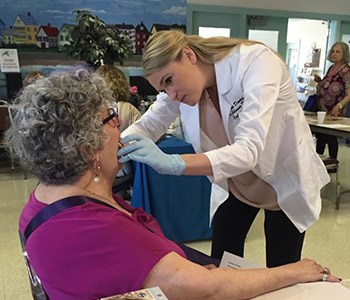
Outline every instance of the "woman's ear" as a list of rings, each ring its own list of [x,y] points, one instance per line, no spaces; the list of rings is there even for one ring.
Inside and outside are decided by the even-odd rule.
[[[98,165],[100,162],[100,152],[99,150],[95,150],[91,156],[90,155],[90,159],[93,166],[94,165],[97,163]]]
[[[95,151],[94,155],[93,156],[93,160],[97,162],[100,162],[100,151]]]
[[[186,46],[185,46],[182,51],[182,55],[184,59],[188,60],[193,64],[195,64],[197,60],[197,58],[196,54],[190,47]]]

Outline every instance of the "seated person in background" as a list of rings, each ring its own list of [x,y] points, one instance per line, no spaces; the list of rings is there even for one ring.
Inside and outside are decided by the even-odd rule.
[[[117,65],[104,65],[99,67],[97,71],[105,80],[109,88],[113,91],[115,99],[117,103],[119,116],[123,121],[119,129],[121,133],[125,129],[136,121],[141,117],[141,113],[130,103],[127,101],[130,97],[129,85],[127,80],[124,74]]]
[[[140,106],[142,98],[138,93],[138,88],[135,84],[134,86],[130,86],[130,96],[129,101],[132,105],[138,109],[139,105]]]
[[[17,98],[13,125],[6,133],[7,144],[19,158],[22,165],[37,176],[41,182],[32,193],[20,216],[19,227],[22,234],[33,217],[43,209],[65,198],[75,196],[74,201],[85,198],[86,202],[62,211],[44,222],[30,235],[26,242],[28,257],[50,299],[94,299],[158,285],[170,299],[247,299],[274,290],[298,283],[325,280],[339,283],[339,278],[330,274],[325,276],[323,267],[310,259],[274,268],[242,270],[214,268],[206,268],[189,260],[181,247],[165,238],[156,220],[139,208],[135,209],[111,193],[114,174],[121,168],[117,154],[120,143],[120,120],[116,109],[114,96],[100,76],[83,69],[42,78],[24,88]]]

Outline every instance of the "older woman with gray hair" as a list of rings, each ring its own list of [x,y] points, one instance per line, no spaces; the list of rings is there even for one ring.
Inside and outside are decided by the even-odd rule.
[[[241,270],[213,268],[206,268],[190,261],[179,246],[165,238],[157,222],[140,208],[134,209],[111,192],[114,175],[120,168],[117,153],[120,146],[119,120],[117,111],[113,107],[113,95],[99,75],[83,70],[53,75],[40,79],[25,88],[17,98],[13,124],[6,135],[7,143],[19,157],[22,164],[39,178],[40,183],[31,194],[20,216],[19,227],[25,238],[28,256],[50,299],[94,299],[158,285],[170,299],[244,299],[301,282],[317,281],[321,278],[330,281],[339,282],[338,278],[324,271],[323,267],[309,259],[283,266],[269,269]]]

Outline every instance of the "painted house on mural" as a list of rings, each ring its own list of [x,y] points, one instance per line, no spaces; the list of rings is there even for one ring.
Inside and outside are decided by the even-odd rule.
[[[120,32],[124,34],[131,42],[132,48],[132,52],[135,53],[135,27],[133,26],[135,25],[122,23],[122,24],[107,25],[107,27],[112,29],[116,29]]]
[[[43,49],[51,48],[52,47],[56,47],[58,43],[58,36],[59,32],[57,28],[56,27],[52,27],[50,23],[46,26],[40,26],[40,27],[36,36],[36,42],[37,46]]]
[[[152,26],[150,33],[150,35],[152,35],[157,32],[167,30],[179,30],[185,33],[186,33],[186,26],[184,25],[174,24],[170,25],[154,23]]]
[[[66,46],[71,44],[70,35],[70,30],[76,26],[72,24],[63,23],[59,31],[57,39],[58,39],[58,49],[59,51],[63,51],[63,48]]]
[[[143,22],[142,22],[136,26],[135,31],[136,36],[135,37],[135,54],[141,55],[143,52],[143,50],[148,39],[150,34]]]
[[[163,24],[154,23],[151,28],[150,33],[150,35],[156,34],[155,33],[160,31],[169,30],[171,29],[171,25],[167,25]]]
[[[4,32],[3,33],[2,41],[3,45],[10,45],[15,44],[15,40],[14,38],[15,34],[15,30],[11,27],[12,28],[5,28]]]
[[[3,32],[4,34],[6,24],[0,19],[0,45],[1,45],[3,37]]]
[[[14,43],[17,44],[24,44],[35,45],[36,41],[35,36],[38,30],[39,26],[38,24],[29,11],[27,14],[18,14],[15,19],[14,23],[12,27],[14,30]]]

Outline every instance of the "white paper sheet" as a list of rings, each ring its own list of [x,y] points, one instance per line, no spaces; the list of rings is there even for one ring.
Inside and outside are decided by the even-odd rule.
[[[230,253],[225,251],[221,260],[220,265],[219,267],[223,268],[228,267],[226,268],[243,269],[244,269],[264,268],[264,267],[256,263],[251,262],[243,258]]]

